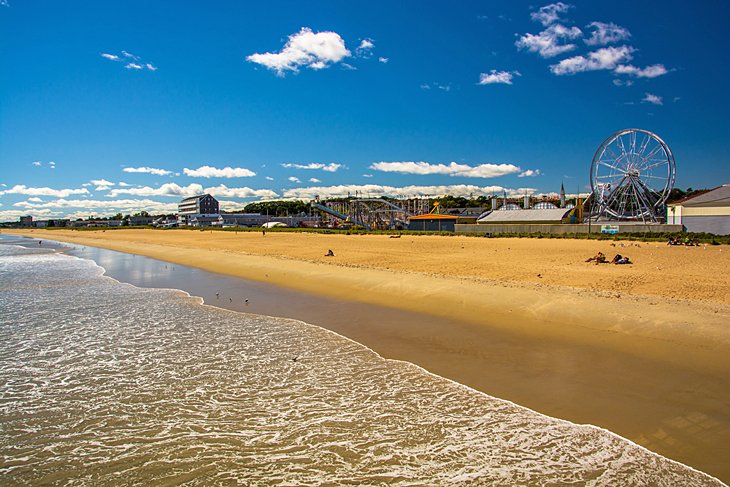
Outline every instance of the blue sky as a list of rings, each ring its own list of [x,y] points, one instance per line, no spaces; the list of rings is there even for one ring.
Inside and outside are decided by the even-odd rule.
[[[589,191],[590,162],[600,142],[617,130],[634,126],[658,133],[670,146],[677,160],[677,187],[713,187],[730,181],[730,133],[726,26],[730,18],[727,2],[643,1],[533,3],[516,1],[405,2],[317,2],[59,1],[0,0],[0,220],[15,220],[20,215],[86,217],[139,211],[173,211],[181,197],[204,191],[213,193],[228,210],[259,199],[354,195],[457,195],[555,193],[563,182],[568,192]]]

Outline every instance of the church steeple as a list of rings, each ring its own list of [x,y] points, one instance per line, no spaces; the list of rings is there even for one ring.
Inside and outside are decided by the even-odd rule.
[[[566,201],[566,197],[564,187],[564,185],[561,181],[560,201],[560,208],[565,208]]]

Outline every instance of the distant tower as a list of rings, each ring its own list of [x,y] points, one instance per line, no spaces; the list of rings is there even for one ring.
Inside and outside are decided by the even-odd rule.
[[[560,200],[560,208],[565,208],[566,202],[566,197],[563,183],[561,183]]]
[[[530,196],[527,194],[524,195],[523,204],[523,208],[525,209],[529,209],[530,207]]]

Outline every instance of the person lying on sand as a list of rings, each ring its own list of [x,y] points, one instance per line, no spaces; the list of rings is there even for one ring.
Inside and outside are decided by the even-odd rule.
[[[595,256],[591,257],[584,262],[595,262],[596,265],[600,263],[606,263],[607,261],[605,256],[602,252],[598,252]]]
[[[631,264],[630,259],[627,257],[623,256],[619,254],[616,254],[610,263],[612,264],[616,264],[620,265],[625,264]]]

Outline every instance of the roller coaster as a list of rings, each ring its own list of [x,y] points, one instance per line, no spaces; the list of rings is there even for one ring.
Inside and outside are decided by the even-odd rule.
[[[403,206],[381,198],[354,198],[346,200],[322,202],[315,200],[310,203],[312,208],[320,211],[336,225],[359,225],[368,230],[379,229],[394,229],[407,227],[407,218],[424,212],[428,212],[428,201],[419,199],[396,201]]]

